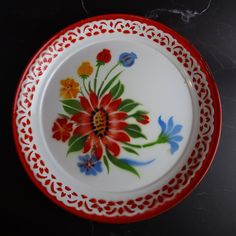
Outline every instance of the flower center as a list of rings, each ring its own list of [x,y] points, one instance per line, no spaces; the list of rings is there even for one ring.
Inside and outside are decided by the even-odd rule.
[[[60,132],[63,133],[68,132],[68,127],[66,125],[62,125],[61,127],[60,125]]]
[[[100,108],[101,109],[96,109],[96,110],[92,112],[91,117],[92,128],[93,128],[95,134],[99,137],[103,137],[107,134],[108,128],[108,115],[106,111],[104,109]]]
[[[87,169],[89,169],[93,167],[95,165],[91,162],[93,161],[88,161],[85,166],[86,166]]]

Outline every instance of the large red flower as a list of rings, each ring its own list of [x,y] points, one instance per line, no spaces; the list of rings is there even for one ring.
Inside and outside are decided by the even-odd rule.
[[[65,118],[58,118],[54,123],[53,127],[52,128],[53,134],[53,138],[57,139],[58,140],[62,140],[64,142],[68,140],[70,138],[73,127],[73,124],[68,122],[69,121]]]
[[[114,100],[110,93],[105,94],[99,101],[98,97],[94,92],[90,92],[89,99],[83,96],[80,97],[80,102],[82,107],[84,111],[73,115],[71,119],[77,123],[78,127],[74,131],[74,135],[87,136],[83,150],[84,153],[88,153],[91,149],[99,160],[102,156],[106,148],[110,152],[115,156],[118,156],[120,152],[120,147],[119,142],[129,142],[130,138],[124,129],[128,124],[123,120],[127,117],[127,113],[118,111],[118,109],[122,101],[121,99]]]

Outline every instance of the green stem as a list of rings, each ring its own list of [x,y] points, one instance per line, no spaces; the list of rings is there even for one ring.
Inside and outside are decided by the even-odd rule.
[[[109,76],[113,71],[116,67],[120,65],[120,62],[119,62],[113,66],[108,73],[102,82],[100,87],[98,91],[98,97],[100,93],[106,80],[107,80]]]
[[[85,79],[83,79],[83,85],[85,90],[88,95],[89,95],[89,93],[85,84]]]
[[[142,145],[133,144],[129,143],[123,143],[126,145],[130,147],[137,148],[142,148]]]
[[[142,145],[143,148],[153,146],[160,143],[157,141],[159,140],[148,143]]]
[[[101,67],[101,65],[100,63],[97,67],[97,68],[94,80],[94,91],[96,94],[97,83],[97,79],[100,67]]]
[[[124,144],[130,147],[137,148],[144,148],[156,145],[157,144],[161,144],[169,142],[167,141],[169,140],[165,140],[161,138],[160,139],[160,135],[157,140],[144,144],[139,144],[141,145],[137,144],[125,143]]]
[[[89,92],[93,91],[92,90],[91,85],[91,79],[89,82],[88,89],[89,87]]]
[[[83,97],[84,95],[82,88],[81,88],[80,92],[82,95]]]
[[[133,117],[134,114],[133,114],[126,116],[125,120],[126,119]]]

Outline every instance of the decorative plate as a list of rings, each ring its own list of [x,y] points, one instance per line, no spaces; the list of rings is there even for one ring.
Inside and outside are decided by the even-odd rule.
[[[183,38],[165,26],[151,20],[140,17],[127,15],[104,15],[83,20],[60,32],[46,43],[33,58],[24,72],[17,91],[13,114],[13,126],[15,140],[21,161],[33,181],[43,193],[60,206],[75,214],[92,220],[115,223],[131,222],[146,219],[164,212],[185,198],[199,182],[206,172],[215,154],[219,139],[221,127],[221,109],[218,91],[206,64],[196,50]]]

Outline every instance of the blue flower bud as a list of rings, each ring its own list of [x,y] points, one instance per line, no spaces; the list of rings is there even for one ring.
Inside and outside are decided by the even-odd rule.
[[[123,53],[119,56],[119,62],[125,67],[131,67],[134,63],[137,58],[137,55],[135,53],[131,52],[132,53],[125,52]]]

